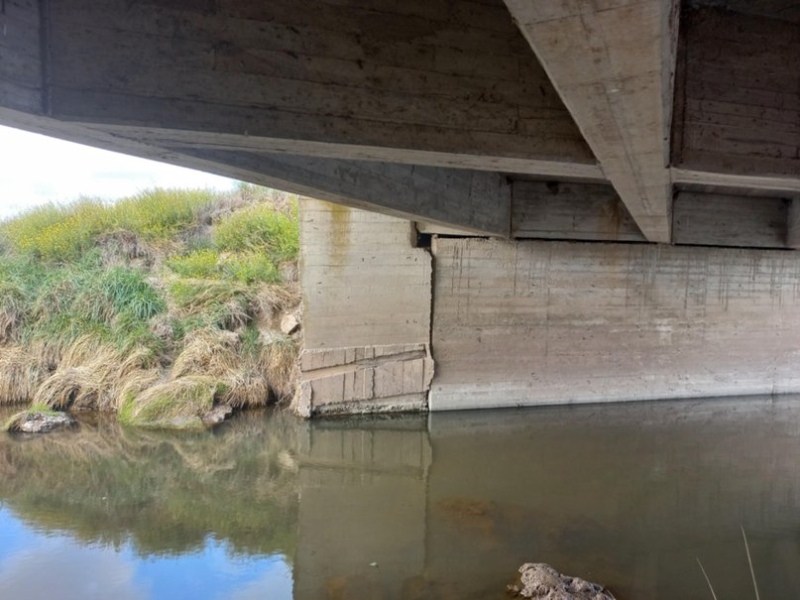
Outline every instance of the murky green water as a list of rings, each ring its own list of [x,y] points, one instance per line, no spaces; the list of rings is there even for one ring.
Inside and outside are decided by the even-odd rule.
[[[565,572],[608,584],[620,600],[711,598],[696,561],[701,559],[721,598],[754,598],[740,527],[746,529],[763,600],[793,598],[800,594],[800,399],[782,398],[536,409],[306,423],[281,414],[248,414],[209,434],[180,435],[124,429],[109,421],[84,422],[78,431],[22,439],[0,434],[0,598],[229,599],[433,600],[505,598],[504,587],[522,561],[546,561]]]

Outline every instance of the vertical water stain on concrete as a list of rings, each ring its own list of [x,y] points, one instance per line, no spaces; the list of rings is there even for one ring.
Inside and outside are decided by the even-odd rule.
[[[344,266],[347,255],[351,247],[351,220],[354,212],[348,207],[335,204],[330,204],[330,216],[332,223],[330,230],[331,234],[330,241],[330,247],[331,267],[336,268],[340,268]]]

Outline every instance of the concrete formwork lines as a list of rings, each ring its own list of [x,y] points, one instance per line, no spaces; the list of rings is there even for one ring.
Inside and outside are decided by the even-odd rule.
[[[799,260],[795,253],[732,249],[551,242],[503,242],[490,240],[441,238],[434,243],[435,275],[432,343],[436,358],[436,374],[431,386],[431,410],[528,405],[795,392],[800,390],[797,363],[800,352],[800,321],[797,317]]]
[[[592,2],[549,3],[526,0],[505,0],[508,7],[571,113],[597,158],[606,177],[614,186],[639,227],[650,241],[670,242],[671,181],[668,164],[673,82],[677,36],[676,0],[652,0],[634,3],[626,2],[601,9]]]

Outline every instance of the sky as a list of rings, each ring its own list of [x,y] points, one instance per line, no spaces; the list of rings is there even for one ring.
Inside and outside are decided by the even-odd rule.
[[[50,202],[61,203],[68,202],[82,196],[96,197],[112,200],[132,195],[141,190],[152,187],[209,188],[224,190],[230,189],[234,184],[233,180],[183,168],[72,143],[7,127],[0,126],[0,221],[32,207]]]
[[[82,541],[54,529],[46,531],[26,523],[0,503],[0,590],[4,599],[47,600],[55,598],[59,600],[195,600],[202,599],[225,600],[291,600],[293,596],[293,580],[292,567],[285,557],[277,554],[272,556],[250,555],[234,552],[228,545],[209,536],[196,548],[181,553],[145,554],[135,549],[131,541],[123,541],[116,544]]]

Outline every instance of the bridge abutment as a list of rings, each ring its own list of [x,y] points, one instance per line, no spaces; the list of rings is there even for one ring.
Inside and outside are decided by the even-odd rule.
[[[476,408],[800,392],[800,256],[790,251],[619,243],[597,243],[434,236],[431,250],[415,247],[412,225],[402,220],[308,200],[302,207],[304,240],[302,275],[306,299],[306,346],[301,358],[302,376],[296,409],[304,415],[345,412],[472,409]]]
[[[304,198],[301,204],[301,276],[304,298],[304,347],[299,360],[301,375],[293,408],[303,416],[343,413],[417,411],[426,409],[433,368],[430,352],[432,268],[432,257],[426,249],[414,247],[415,229],[410,221]]]

